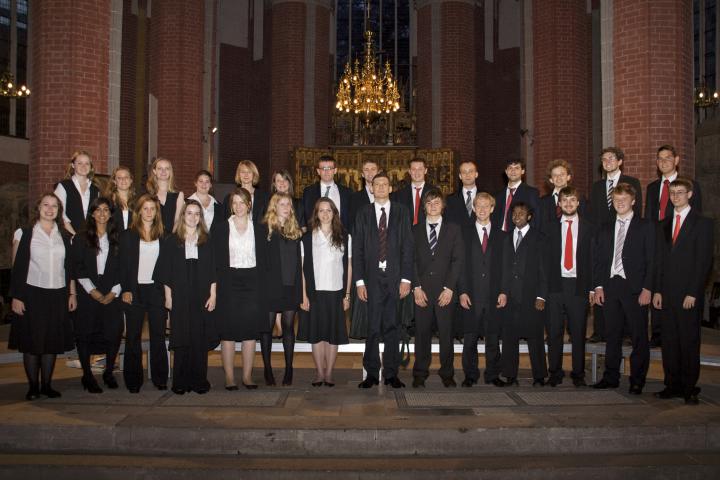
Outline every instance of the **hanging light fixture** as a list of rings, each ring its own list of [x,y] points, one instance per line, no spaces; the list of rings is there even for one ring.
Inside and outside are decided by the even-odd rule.
[[[16,86],[14,76],[10,72],[6,71],[0,74],[0,97],[20,98],[29,96],[31,92],[25,85]]]

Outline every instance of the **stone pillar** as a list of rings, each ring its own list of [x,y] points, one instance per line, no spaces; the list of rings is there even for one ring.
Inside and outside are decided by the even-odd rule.
[[[203,98],[204,32],[205,17],[204,2],[196,0],[153,0],[150,23],[150,93],[157,98],[157,156],[166,157],[172,162],[177,186],[188,194],[192,192],[194,175],[203,166]]]
[[[29,171],[29,196],[31,203],[43,192],[49,189],[62,178],[73,150],[84,149],[91,153],[96,171],[100,173],[107,173],[108,135],[108,100],[111,3],[106,1],[76,0],[70,9],[65,1],[41,0],[33,4],[31,38],[32,45],[31,66],[33,74],[31,105],[31,147]]]
[[[535,184],[542,190],[546,174],[546,167],[553,159],[564,159],[571,163],[573,170],[573,183],[582,192],[587,193],[593,156],[591,150],[591,79],[588,74],[591,63],[591,17],[587,10],[586,2],[570,2],[562,0],[533,1],[532,21],[533,33],[533,85],[534,161],[533,165]]]
[[[613,115],[614,143],[625,151],[624,171],[639,178],[644,186],[656,178],[656,150],[660,145],[669,143],[674,145],[682,158],[680,168],[682,174],[694,177],[694,134],[692,93],[693,87],[692,0],[613,0],[613,63],[614,75],[613,90],[614,96]]]

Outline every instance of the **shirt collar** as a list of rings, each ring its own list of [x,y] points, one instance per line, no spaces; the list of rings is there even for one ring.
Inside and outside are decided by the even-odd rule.
[[[515,186],[511,187],[509,183],[508,184],[506,189],[509,190],[510,188],[514,188],[516,192],[518,188],[519,188],[522,183],[522,180],[520,180]]]
[[[480,229],[484,228],[489,232],[491,229],[492,224],[490,223],[492,222],[488,221],[487,225],[483,225],[478,221],[475,222],[476,228]]]
[[[617,220],[624,221],[626,224],[631,221],[634,215],[634,211],[632,210],[630,210],[629,214],[624,218],[617,217]]]
[[[569,217],[564,214],[562,216],[562,220],[565,221],[572,220],[570,221],[577,222],[578,218],[578,216],[577,211],[573,216],[569,216]]]
[[[320,184],[322,188],[333,187],[335,186],[335,182],[327,183],[327,184],[321,181],[320,180]]]
[[[678,211],[674,209],[673,212],[674,215],[681,215],[682,218],[685,218],[689,212],[691,208],[692,207],[688,204],[684,209],[678,212]]]
[[[606,183],[612,179],[615,186],[617,181],[618,180],[622,173],[619,169],[614,175],[607,174],[606,177]]]
[[[478,187],[474,186],[469,189],[465,187],[463,187],[463,197],[467,197],[467,193],[470,192],[473,196],[476,194],[477,188]]]
[[[528,223],[526,226],[521,229],[518,229],[516,226],[515,229],[516,233],[518,230],[522,233],[523,237],[524,238],[527,234],[527,233],[530,228],[530,224]]]
[[[678,173],[676,170],[673,174],[667,177],[663,176],[661,180],[663,181],[660,183],[664,183],[665,180],[669,180],[667,181],[672,182],[677,178],[678,174]]]
[[[440,227],[442,223],[442,217],[441,217],[435,222],[434,223],[436,224],[436,228]],[[426,218],[426,224],[429,228],[431,222]]]
[[[416,185],[416,184],[411,182],[411,187],[413,190],[417,188],[424,189],[425,184],[424,180],[422,183]]]

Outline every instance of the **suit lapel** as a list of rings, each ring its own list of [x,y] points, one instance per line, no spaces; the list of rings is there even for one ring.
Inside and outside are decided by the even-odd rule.
[[[686,237],[688,237],[689,233],[694,227],[697,220],[694,210],[691,209],[681,226],[678,236],[672,248],[674,249],[684,241]]]

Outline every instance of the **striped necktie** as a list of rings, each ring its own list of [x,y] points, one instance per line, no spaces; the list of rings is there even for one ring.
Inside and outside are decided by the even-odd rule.
[[[607,193],[607,200],[608,208],[612,210],[612,196],[614,189],[614,180],[609,180],[608,188]]]
[[[436,223],[432,223],[428,224],[430,226],[429,243],[430,250],[432,255],[434,255],[436,251],[437,247],[437,235],[436,228],[438,224]]]
[[[617,273],[622,269],[622,255],[626,233],[626,221],[620,219],[616,219],[620,224],[615,243],[614,268]]]
[[[467,197],[465,203],[465,207],[469,216],[471,216],[473,212],[472,204],[471,191],[467,191]]]

